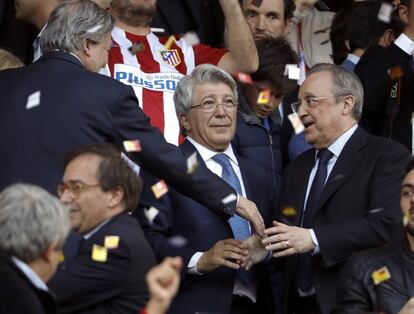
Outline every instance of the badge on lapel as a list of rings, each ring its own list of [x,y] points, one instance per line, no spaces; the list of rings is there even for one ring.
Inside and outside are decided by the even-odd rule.
[[[371,276],[375,285],[377,285],[381,283],[390,279],[391,277],[391,275],[387,267],[385,266],[383,267],[378,269],[374,271],[373,272]]]

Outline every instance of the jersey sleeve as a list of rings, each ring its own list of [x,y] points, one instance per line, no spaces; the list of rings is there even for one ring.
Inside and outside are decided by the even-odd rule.
[[[213,48],[207,45],[202,44],[198,44],[198,45],[193,46],[195,58],[195,63],[196,65],[208,63],[210,64],[217,65],[222,57],[222,56],[228,52],[228,49],[224,48]]]

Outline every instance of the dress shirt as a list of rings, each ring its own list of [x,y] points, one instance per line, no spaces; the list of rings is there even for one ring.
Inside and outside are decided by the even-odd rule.
[[[347,142],[357,129],[358,125],[356,124],[353,126],[344,133],[334,142],[327,148],[333,155],[329,161],[327,165],[327,176],[325,181],[325,185],[333,168],[339,156]],[[303,211],[305,211],[307,201],[311,187],[317,171],[319,165],[319,161],[314,163],[315,164],[311,171],[309,178],[305,199]],[[308,229],[313,242],[315,244],[315,248],[312,254],[319,254],[320,251],[319,244],[313,229]],[[309,296],[315,294],[315,288],[313,287],[308,291],[303,291],[299,289],[299,295],[303,297]],[[315,153],[315,161],[317,160],[317,156],[318,150]]]
[[[333,157],[329,161],[327,167],[327,175],[325,183],[326,183],[333,168],[337,160],[345,145],[356,130],[359,125],[356,124],[353,126],[339,137],[339,138],[328,147],[328,150],[333,153]],[[306,193],[304,205],[304,210],[305,210],[309,192],[318,168],[319,160],[314,166],[310,174]],[[313,229],[309,229],[312,240],[316,246],[314,253],[319,253],[319,244]],[[315,153],[315,160],[316,160],[318,150]]]
[[[49,291],[46,285],[43,281],[31,268],[31,267],[21,260],[16,257],[12,256],[11,258],[14,263],[25,275],[35,287],[41,290],[45,291]]]
[[[219,153],[211,150],[202,145],[190,137],[186,137],[187,140],[194,145],[209,170],[221,177],[222,173],[222,166],[212,159],[212,157]],[[249,286],[246,285],[240,280],[236,277],[233,292],[235,294],[249,297],[254,303],[256,300],[257,288],[257,284],[255,283]],[[242,196],[246,197],[246,193],[237,158],[234,153],[231,145],[223,152],[220,152],[226,154],[229,158],[231,164],[240,182],[241,187],[242,191]],[[203,275],[197,269],[197,263],[203,254],[203,252],[196,252],[189,261],[188,266],[188,274]],[[251,227],[249,222],[249,227],[251,232]]]
[[[357,55],[349,53],[346,58],[346,60],[348,60],[352,62],[352,63],[356,65],[360,61],[360,57],[357,56]]]
[[[34,53],[34,57],[33,62],[37,61],[43,54],[42,53],[40,46],[40,39],[43,32],[47,25],[47,23],[46,23],[37,36],[34,41],[33,44]]]
[[[111,220],[113,218],[110,218],[108,219],[103,222],[87,233],[83,235],[83,237],[86,241],[87,240],[91,237],[101,228]]]
[[[395,46],[396,45],[405,52],[409,55],[413,56],[414,58],[414,41],[409,38],[406,34],[402,33],[394,42]]]

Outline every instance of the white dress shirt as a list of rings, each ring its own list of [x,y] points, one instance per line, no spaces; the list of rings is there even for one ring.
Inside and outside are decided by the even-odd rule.
[[[44,291],[48,291],[48,289],[46,285],[43,281],[31,268],[31,267],[21,260],[16,257],[12,256],[11,258],[14,263],[25,275],[34,286],[39,289]]]
[[[327,176],[325,182],[326,183],[332,170],[344,147],[350,138],[356,130],[359,125],[355,124],[327,148],[333,155],[328,162],[327,167]],[[311,171],[307,187],[304,205],[303,211],[305,211],[308,198],[310,190],[318,168],[319,164],[319,159],[315,164]],[[320,252],[319,243],[317,238],[313,229],[308,229],[313,242],[315,244],[315,248],[313,254],[319,254]],[[299,295],[303,297],[308,296],[315,294],[315,288],[313,287],[308,291],[303,291],[299,289]],[[315,151],[315,162],[317,159],[317,155],[318,151]]]
[[[356,124],[353,126],[343,134],[334,142],[327,148],[333,155],[329,161],[327,165],[327,175],[325,183],[326,183],[333,168],[343,149],[345,145],[356,130],[359,125]],[[304,211],[306,209],[306,205],[311,186],[315,177],[317,169],[318,169],[319,161],[314,165],[310,174],[306,193],[304,205]],[[319,244],[313,229],[309,229],[311,234],[312,240],[316,246],[314,253],[319,253]],[[315,153],[315,161],[316,161],[318,150]]]
[[[192,144],[193,144],[202,158],[206,165],[208,169],[217,175],[221,177],[223,169],[221,165],[212,159],[215,155],[219,153],[211,150],[202,145],[190,137],[185,138]],[[249,298],[254,302],[256,301],[257,289],[257,284],[255,283],[249,286],[246,285],[240,280],[236,277],[235,281],[235,285],[233,289],[233,293],[239,295],[245,296]],[[230,146],[223,152],[219,152],[225,154],[229,157],[230,163],[238,178],[240,182],[242,192],[242,196],[246,197],[246,193],[245,188],[238,163],[238,161],[232,149],[232,145],[228,145]],[[203,274],[197,271],[197,263],[199,259],[200,259],[204,252],[198,252],[193,255],[188,264],[188,274],[201,275]],[[250,231],[251,230],[250,223],[249,224]]]
[[[406,34],[402,33],[394,42],[395,46],[396,45],[405,52],[413,57],[414,57],[414,43]]]

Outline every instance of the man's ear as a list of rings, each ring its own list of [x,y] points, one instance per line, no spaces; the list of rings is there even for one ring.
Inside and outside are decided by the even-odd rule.
[[[287,18],[285,21],[285,25],[283,33],[283,37],[286,37],[289,33],[291,29],[292,25],[292,23],[291,18]]]
[[[350,48],[350,43],[348,39],[346,39],[345,41],[344,39],[344,44],[348,52],[351,53],[352,52]]]
[[[57,242],[54,242],[50,244],[42,254],[41,257],[45,262],[49,263],[53,263],[54,261],[54,256],[59,249],[58,250],[58,246]]]
[[[346,115],[352,114],[353,111],[355,106],[355,97],[352,95],[347,95],[345,96],[341,96],[343,97],[343,101],[344,105],[342,112],[345,116]]]
[[[189,133],[191,129],[190,124],[188,120],[187,115],[186,113],[181,113],[179,116],[179,122],[181,126],[185,129],[187,133]]]
[[[107,192],[108,194],[109,202],[108,204],[110,208],[114,208],[119,206],[123,201],[125,193],[123,188],[119,186]]]
[[[382,46],[383,47],[388,47],[392,44],[395,39],[395,36],[393,30],[389,29],[387,29],[384,33],[379,40],[378,44]]]
[[[399,12],[399,16],[403,23],[406,24],[408,23],[408,10],[407,6],[400,4],[398,7]]]
[[[83,53],[84,53],[88,56],[90,56],[90,52],[92,43],[89,40],[85,39],[84,41],[83,39],[82,45],[82,49]]]

